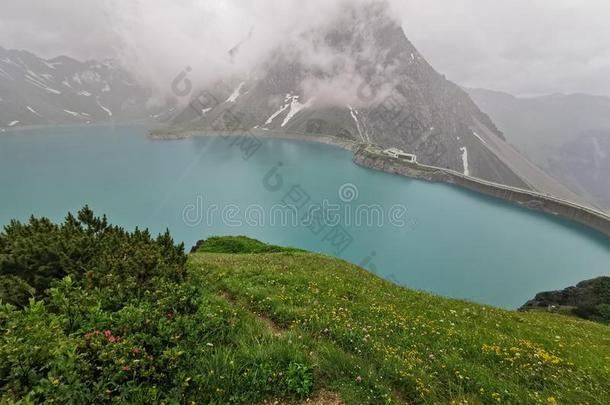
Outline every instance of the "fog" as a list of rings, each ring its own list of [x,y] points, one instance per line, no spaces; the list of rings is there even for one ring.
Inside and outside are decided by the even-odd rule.
[[[342,1],[316,0],[303,1],[239,0],[137,0],[131,1],[53,0],[21,0],[5,3],[0,18],[0,46],[28,50],[48,58],[64,54],[80,59],[117,58],[140,79],[154,85],[159,94],[169,93],[172,79],[189,66],[191,70],[190,77],[194,82],[203,84],[219,77],[242,76],[249,73],[267,59],[274,50],[286,43],[297,43],[310,63],[323,64],[336,55],[325,55],[324,51],[308,52],[308,37],[302,33],[311,33],[334,20],[340,13]],[[610,95],[610,26],[606,23],[610,12],[610,2],[599,0],[517,0],[510,2],[495,0],[397,0],[390,2],[392,16],[401,23],[406,34],[428,61],[440,72],[460,85],[502,90],[520,95],[579,92]],[[328,97],[353,84],[346,61],[347,74],[329,85]],[[324,92],[324,83],[304,83],[305,90]],[[366,0],[349,0],[349,4],[364,4]]]

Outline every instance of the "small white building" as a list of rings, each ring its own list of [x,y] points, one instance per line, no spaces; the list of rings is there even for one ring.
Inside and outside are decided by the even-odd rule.
[[[407,153],[399,149],[395,148],[389,148],[391,149],[386,149],[383,153],[391,157],[407,161],[407,162],[416,163],[417,161],[416,155]]]

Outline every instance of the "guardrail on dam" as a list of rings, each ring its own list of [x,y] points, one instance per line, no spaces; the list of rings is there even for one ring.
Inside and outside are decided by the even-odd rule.
[[[366,167],[392,173],[433,182],[442,182],[459,185],[464,188],[489,196],[513,202],[530,209],[539,210],[554,215],[560,216],[569,220],[586,225],[610,237],[610,216],[600,211],[574,203],[537,192],[504,185],[468,176],[452,170],[403,161],[384,155],[380,149],[365,145],[361,145],[354,153],[353,161],[357,164]]]

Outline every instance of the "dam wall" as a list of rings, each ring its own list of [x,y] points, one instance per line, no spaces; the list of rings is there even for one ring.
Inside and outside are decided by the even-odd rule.
[[[542,211],[554,215],[588,226],[610,237],[610,216],[600,211],[533,191],[507,186],[468,176],[452,170],[408,162],[385,155],[381,149],[368,145],[362,145],[354,153],[353,162],[361,166],[386,172],[424,180],[432,182],[442,182],[452,184],[489,196],[509,201],[530,209]]]

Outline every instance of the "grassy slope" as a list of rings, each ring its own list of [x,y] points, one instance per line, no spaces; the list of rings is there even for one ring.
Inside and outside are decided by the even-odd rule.
[[[188,263],[191,279],[217,298],[215,316],[225,320],[221,325],[231,325],[231,331],[216,331],[225,337],[226,346],[216,347],[214,367],[219,386],[238,383],[241,377],[231,360],[239,352],[250,358],[293,358],[314,372],[315,389],[338,392],[346,403],[402,403],[406,402],[443,403],[556,403],[610,403],[610,334],[607,326],[550,314],[510,312],[467,302],[446,299],[395,286],[357,267],[333,258],[296,251],[252,254],[192,253]]]

